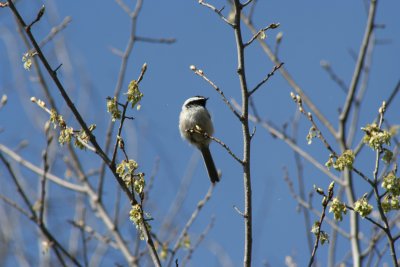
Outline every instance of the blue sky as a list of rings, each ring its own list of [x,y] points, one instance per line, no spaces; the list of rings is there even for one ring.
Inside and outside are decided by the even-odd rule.
[[[141,87],[144,96],[141,110],[132,112],[135,120],[127,125],[124,136],[130,155],[138,161],[143,171],[150,174],[156,158],[160,157],[160,169],[156,178],[149,212],[154,216],[155,230],[167,212],[189,163],[193,157],[197,164],[182,213],[178,215],[177,221],[183,226],[197,203],[206,194],[209,184],[206,172],[197,152],[181,140],[177,126],[180,109],[185,99],[194,95],[209,96],[208,106],[214,121],[216,137],[224,141],[240,156],[242,151],[241,126],[214,90],[206,83],[190,71],[189,66],[194,65],[199,68],[223,90],[226,96],[240,102],[240,89],[236,69],[236,50],[233,31],[211,11],[199,5],[197,1],[155,1],[145,1],[138,20],[137,36],[161,38],[176,38],[177,42],[171,45],[136,43],[129,62],[124,86],[137,77],[144,62],[149,66]],[[281,23],[277,30],[267,32],[267,43],[273,44],[277,32],[282,31],[284,36],[279,55],[287,69],[298,83],[336,127],[338,110],[346,97],[320,66],[320,60],[327,60],[346,84],[350,83],[355,63],[350,51],[357,52],[361,43],[367,16],[364,1],[266,1],[258,0],[253,22],[258,28],[273,23]],[[52,25],[57,24],[66,16],[72,16],[72,21],[55,42],[65,39],[65,54],[61,53],[51,44],[44,49],[52,65],[64,64],[60,76],[78,107],[89,123],[97,123],[97,139],[104,143],[104,134],[109,118],[105,108],[105,98],[113,94],[121,59],[111,52],[111,48],[124,50],[129,36],[130,19],[114,1],[44,1],[49,15],[34,27],[34,33],[40,39],[46,35]],[[260,266],[265,260],[272,266],[284,266],[285,255],[292,255],[301,267],[309,260],[302,214],[296,211],[297,204],[290,195],[284,179],[283,166],[287,167],[293,181],[296,174],[292,152],[282,141],[273,138],[258,125],[252,152],[252,164],[254,207],[254,266]],[[212,216],[216,217],[215,225],[208,235],[202,247],[194,253],[192,266],[219,266],[211,246],[216,243],[223,248],[235,266],[241,266],[243,250],[243,220],[232,207],[243,208],[243,184],[240,166],[219,146],[214,143],[211,147],[216,165],[222,171],[223,177],[192,229],[194,235],[199,234],[207,226]],[[37,112],[37,108],[28,101],[31,95],[41,96],[38,86],[30,81],[28,72],[11,68],[24,51],[19,36],[14,35],[17,49],[12,56],[5,40],[0,41],[0,93],[9,95],[9,105],[0,112],[2,131],[0,141],[13,147],[24,139],[34,140],[22,153],[40,165],[39,154],[45,143],[40,130],[47,116]],[[368,88],[362,108],[360,127],[373,120],[382,101],[387,98],[399,79],[400,23],[398,16],[399,2],[394,0],[378,2],[377,23],[386,26],[375,31],[375,38],[386,41],[384,45],[376,45]],[[294,116],[296,108],[289,95],[292,89],[278,73],[256,93],[255,101],[261,116],[281,126]],[[246,63],[249,84],[254,86],[274,67],[256,41],[246,51]],[[302,118],[299,133],[299,144],[323,163],[328,159],[328,153],[317,140],[308,147],[305,138],[310,124]],[[313,183],[325,188],[331,180],[305,162],[306,192],[311,191]],[[25,18],[32,18],[42,2],[28,4],[23,2],[18,4]],[[13,33],[15,26],[8,10],[3,9],[0,18],[1,27]],[[398,107],[400,103],[396,99],[388,113],[388,121],[398,124]],[[87,160],[87,168],[95,168],[100,161],[88,152],[81,157]],[[338,248],[337,259],[342,259],[349,249],[348,242]],[[327,247],[321,246],[316,257],[325,263]],[[107,194],[112,201],[114,181],[109,177]],[[366,155],[366,159],[358,164],[368,172],[371,158]],[[51,88],[59,104],[66,108],[52,83]],[[360,180],[357,190],[361,197],[366,187]],[[245,40],[252,36],[244,27]],[[365,231],[369,231],[369,224],[362,221]],[[218,8],[226,2],[214,1]],[[320,209],[317,195],[315,207]],[[62,174],[62,166],[60,162],[58,171]],[[342,228],[347,228],[346,218]],[[135,1],[126,1],[129,6]]]

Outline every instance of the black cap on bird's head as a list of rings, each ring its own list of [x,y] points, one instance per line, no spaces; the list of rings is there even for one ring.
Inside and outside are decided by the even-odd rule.
[[[185,101],[183,106],[186,107],[197,105],[205,107],[206,103],[208,99],[207,97],[201,96],[195,96],[190,98]]]

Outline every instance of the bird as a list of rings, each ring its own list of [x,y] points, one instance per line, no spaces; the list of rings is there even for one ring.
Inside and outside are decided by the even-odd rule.
[[[220,180],[219,176],[212,157],[209,147],[211,140],[208,136],[212,136],[214,129],[211,117],[206,107],[207,98],[203,96],[194,96],[189,98],[184,102],[179,118],[179,128],[182,138],[199,149],[202,155],[211,183],[214,184]]]

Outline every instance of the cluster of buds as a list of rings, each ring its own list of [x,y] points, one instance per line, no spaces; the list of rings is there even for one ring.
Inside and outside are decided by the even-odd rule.
[[[320,224],[317,220],[313,225],[311,229],[311,233],[312,233],[316,236],[318,236],[319,233],[319,239],[322,245],[326,243],[329,243],[329,235],[324,231],[320,230]]]
[[[111,114],[112,120],[113,122],[117,120],[121,119],[121,112],[118,107],[118,103],[116,97],[111,98],[109,97],[108,96],[106,104],[107,106],[107,112]]]
[[[125,94],[127,97],[128,102],[130,103],[132,108],[136,107],[138,111],[141,107],[139,103],[143,96],[143,93],[139,90],[139,86],[137,81],[136,80],[132,80],[129,84],[128,86],[128,90]]]
[[[88,145],[89,141],[89,134],[82,130],[75,130],[71,127],[67,125],[62,115],[58,114],[56,110],[47,108],[46,103],[43,101],[35,97],[31,97],[31,101],[37,104],[37,105],[48,113],[49,113],[50,117],[47,125],[52,124],[54,129],[59,128],[60,130],[59,136],[57,141],[62,145],[70,143],[74,137],[74,146],[81,149],[85,149]],[[90,132],[94,131],[97,125],[93,124],[88,127]]]
[[[346,205],[337,198],[335,198],[337,197],[333,198],[330,204],[330,207],[329,212],[334,214],[334,219],[340,221],[342,221],[343,217],[343,214],[347,214],[347,210]]]
[[[132,184],[136,193],[141,194],[143,193],[144,185],[145,187],[144,173],[136,173],[134,172],[138,169],[138,165],[137,162],[132,159],[128,159],[130,160],[122,160],[120,164],[117,165],[116,171],[117,173],[122,179],[129,188]]]
[[[394,210],[399,210],[400,208],[399,195],[400,197],[400,177],[396,177],[395,173],[396,173],[395,169],[383,177],[383,180],[381,186],[385,189],[387,193],[382,201],[382,207],[385,213]]]
[[[367,196],[367,194],[365,194],[365,195],[354,203],[354,211],[358,213],[359,213],[360,216],[364,218],[367,216],[371,213],[373,209],[372,205],[368,203]]]
[[[136,228],[139,233],[140,239],[144,241],[145,237],[144,231],[146,230],[149,232],[151,231],[151,227],[143,216],[150,218],[149,214],[143,212],[141,206],[138,204],[134,204],[136,205],[133,205],[129,213],[129,217],[131,221],[135,224]],[[143,230],[143,226],[147,228]]]
[[[138,111],[141,107],[139,103],[143,97],[143,93],[139,90],[139,86],[138,81],[134,80],[133,80],[129,83],[127,92],[123,94],[126,95],[127,101],[129,103],[130,103],[132,108],[136,107]],[[117,97],[108,97],[106,102],[107,108],[107,112],[111,114],[112,121],[120,120],[122,115],[122,113],[118,106],[121,106],[126,107],[126,105],[124,105],[118,102]],[[145,64],[142,69],[142,72],[146,71],[147,65]]]
[[[23,54],[22,59],[24,69],[28,70],[29,71],[31,69],[32,65],[32,59],[35,55],[39,54],[35,51],[33,52],[31,51],[29,52],[25,52],[27,53]]]
[[[388,131],[380,129],[376,123],[371,123],[373,124],[369,124],[365,127],[360,128],[365,132],[365,134],[363,138],[363,143],[368,145],[369,146],[374,150],[380,150],[384,144],[389,145],[390,145],[391,135],[392,134]]]
[[[329,157],[328,161],[325,164],[326,167],[329,168],[333,167],[335,170],[342,171],[346,168],[349,168],[347,169],[352,170],[355,157],[355,155],[353,151],[351,150],[345,150],[342,155],[337,158],[336,161],[334,160],[335,156],[331,154]]]
[[[334,194],[334,187],[335,183],[333,182],[332,181],[328,187],[328,193],[326,194],[323,189],[318,187],[314,185],[314,189],[319,195],[323,196],[322,205],[324,208],[324,212],[329,203],[331,202]],[[329,242],[329,236],[326,232],[321,230],[321,222],[319,221],[315,221],[312,227],[311,231],[315,236],[319,236],[319,241],[320,241],[322,245],[327,242]]]

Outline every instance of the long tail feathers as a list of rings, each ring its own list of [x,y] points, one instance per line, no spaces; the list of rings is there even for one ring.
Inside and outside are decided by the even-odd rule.
[[[218,173],[213,160],[212,156],[210,152],[209,147],[205,147],[200,149],[204,160],[205,165],[207,169],[209,177],[212,183],[220,182],[218,181],[220,180],[218,174]]]

